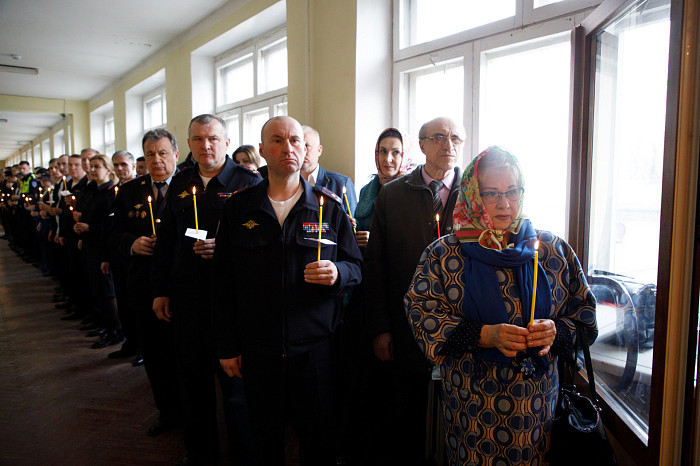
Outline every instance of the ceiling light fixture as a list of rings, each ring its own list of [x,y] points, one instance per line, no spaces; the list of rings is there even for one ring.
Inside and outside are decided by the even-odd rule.
[[[39,75],[39,69],[37,68],[25,67],[9,65],[0,65],[0,72],[7,72],[23,74],[32,75]]]

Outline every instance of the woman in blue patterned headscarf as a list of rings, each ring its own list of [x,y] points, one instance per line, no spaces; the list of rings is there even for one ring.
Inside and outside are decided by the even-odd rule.
[[[407,316],[419,347],[441,371],[446,439],[450,465],[479,464],[544,465],[558,390],[557,354],[571,350],[575,337],[575,321],[583,322],[590,342],[596,338],[595,302],[575,253],[565,241],[546,231],[536,231],[522,213],[524,189],[523,175],[516,158],[509,151],[493,146],[481,153],[464,172],[453,217],[455,233],[441,238],[429,246],[422,256],[405,300]],[[535,272],[538,276],[533,322],[530,316]],[[539,254],[538,267],[534,263],[535,247]]]

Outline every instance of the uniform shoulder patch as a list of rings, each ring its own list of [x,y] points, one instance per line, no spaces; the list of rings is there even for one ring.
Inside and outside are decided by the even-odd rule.
[[[320,187],[314,186],[314,190],[329,198],[334,200],[337,202],[342,204],[342,202],[339,196],[335,193],[324,187]]]
[[[246,165],[238,164],[239,167],[253,174],[259,175],[258,174],[260,173],[256,170],[251,168]]]
[[[182,199],[183,198],[184,198],[191,194],[189,193],[185,190],[183,190],[179,195],[178,193],[178,197]]]

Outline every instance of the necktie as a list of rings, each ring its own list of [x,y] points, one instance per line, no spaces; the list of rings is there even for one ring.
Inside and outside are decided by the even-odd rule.
[[[437,214],[441,212],[443,207],[442,201],[439,192],[443,185],[441,181],[436,180],[432,180],[429,185],[431,191],[433,196],[433,211]]]
[[[155,187],[156,186],[158,193],[157,192],[156,205],[156,212],[159,212],[159,210],[163,200],[163,189],[166,184],[166,182],[154,182]]]

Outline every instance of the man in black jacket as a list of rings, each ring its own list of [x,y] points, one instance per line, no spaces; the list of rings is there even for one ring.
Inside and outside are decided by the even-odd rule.
[[[326,188],[310,186],[299,174],[305,151],[302,129],[297,121],[289,117],[274,117],[263,126],[260,153],[268,163],[268,178],[260,184],[235,194],[227,204],[221,220],[214,263],[214,314],[220,363],[230,378],[242,377],[250,412],[255,465],[284,464],[284,432],[287,422],[292,424],[299,439],[301,465],[331,465],[332,400],[333,336],[340,319],[339,296],[345,288],[359,283],[362,259],[348,218],[339,198]],[[320,221],[321,199],[325,200]]]
[[[126,289],[128,313],[133,316],[133,337],[136,341],[131,342],[132,348],[142,351],[145,368],[148,376],[159,417],[147,430],[148,436],[155,436],[171,428],[180,419],[180,405],[175,363],[172,325],[157,318],[152,310],[151,274],[153,249],[157,240],[153,230],[159,231],[161,217],[168,200],[169,191],[168,187],[174,174],[179,153],[175,137],[168,130],[158,129],[147,132],[143,137],[142,145],[150,173],[122,185],[116,197],[113,228],[109,236],[110,250],[115,251],[126,266]],[[123,347],[120,351],[124,357],[134,354],[132,350]],[[147,203],[151,197],[151,208]],[[151,209],[154,217],[151,223]]]
[[[214,462],[219,453],[216,410],[215,375],[218,371],[225,403],[224,410],[229,431],[230,452],[235,455],[245,454],[245,405],[240,384],[224,375],[217,361],[211,322],[210,290],[212,281],[211,262],[214,252],[216,231],[224,204],[232,193],[243,187],[257,184],[261,179],[260,175],[246,167],[236,164],[226,153],[229,144],[224,120],[216,116],[206,114],[195,117],[190,123],[188,143],[196,164],[177,173],[169,187],[169,198],[163,213],[154,253],[153,282],[153,309],[160,320],[173,321],[177,363],[183,403],[184,434],[187,453],[181,464],[196,464]]]
[[[373,341],[374,354],[379,361],[379,372],[373,380],[377,387],[386,389],[386,425],[379,427],[379,436],[383,436],[380,448],[386,448],[386,464],[404,465],[424,465],[426,416],[429,384],[431,379],[431,367],[414,340],[404,311],[403,298],[409,286],[422,252],[440,235],[452,233],[452,214],[457,197],[460,180],[460,171],[457,165],[461,160],[464,130],[448,118],[436,118],[423,125],[419,134],[420,147],[426,157],[426,163],[407,175],[383,186],[378,196],[370,229],[370,238],[365,258],[367,330]],[[384,377],[388,380],[383,388],[376,382]],[[440,229],[436,224],[436,215],[440,215]]]

